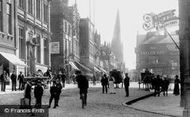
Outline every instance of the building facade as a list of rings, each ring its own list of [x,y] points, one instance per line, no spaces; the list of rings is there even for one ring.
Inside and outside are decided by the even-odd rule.
[[[49,17],[50,9],[50,1],[48,0],[0,0],[0,54],[1,62],[0,71],[4,70],[10,73],[14,70],[18,75],[18,72],[22,71],[25,75],[35,73],[35,71],[39,69],[45,72],[49,66],[50,64],[49,60],[50,60],[49,52],[50,30],[50,24],[49,26],[50,21]]]
[[[37,70],[42,70],[42,72],[45,72],[50,65],[50,64],[49,43],[51,38],[50,35],[50,0],[16,0],[17,2],[15,11],[17,15],[16,18],[16,31],[15,36],[18,40],[16,43],[17,52],[20,59],[24,61],[28,66],[26,70],[25,68],[25,74],[30,75]]]
[[[15,11],[16,1],[6,0],[0,0],[0,53],[1,51],[0,60],[0,74],[2,74],[4,70],[8,72],[10,72],[17,68],[16,67],[16,66],[10,62],[7,57],[2,54],[4,53],[8,53],[6,54],[12,55],[18,58],[16,54],[16,49],[17,49],[16,45],[17,39],[15,36],[15,27],[16,23],[14,19],[15,17]]]
[[[83,18],[81,19],[80,20],[80,25],[79,23],[80,29],[80,34],[79,32],[80,38],[79,42],[80,50],[80,62],[84,65],[91,69],[92,70],[94,69],[95,63],[94,65],[95,61],[95,51],[96,53],[95,47],[95,43],[94,38],[95,30],[94,25],[90,20],[89,18]]]
[[[61,70],[62,72],[66,72],[68,76],[70,72],[71,71],[75,61],[78,61],[79,63],[79,25],[80,17],[77,9],[77,5],[76,4],[72,6],[68,6],[68,1],[66,0],[55,0],[57,1],[52,1],[51,14],[51,25],[52,37],[52,41],[51,43],[52,47],[51,47],[53,51],[52,50],[51,56],[52,70],[55,72],[57,72]]]
[[[157,75],[168,75],[172,77],[175,75],[179,75],[179,65],[180,67],[179,60],[179,51],[175,44],[172,41],[169,36],[165,35],[158,35],[154,33],[150,32],[145,35],[138,35],[137,38],[136,57],[136,69],[138,73],[142,72],[147,68],[152,72]],[[179,44],[179,39],[178,35],[174,34],[172,36],[177,43]]]

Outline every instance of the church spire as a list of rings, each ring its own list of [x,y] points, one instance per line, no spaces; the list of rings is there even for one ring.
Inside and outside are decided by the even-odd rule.
[[[116,22],[115,23],[114,29],[113,36],[111,44],[111,49],[114,54],[119,61],[119,62],[123,62],[123,46],[121,42],[121,38],[120,23],[120,19],[119,10],[117,10]]]

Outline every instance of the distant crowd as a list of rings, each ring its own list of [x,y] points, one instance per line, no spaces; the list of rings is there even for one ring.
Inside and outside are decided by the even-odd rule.
[[[170,78],[166,75],[155,75],[152,73],[147,70],[149,69],[146,69],[145,72],[141,73],[141,80],[144,85],[145,85],[145,89],[152,90],[154,90],[155,94],[155,96],[160,96],[161,91],[163,94],[163,96],[168,96],[168,92],[169,86],[171,82],[171,78]],[[174,84],[173,94],[176,95],[176,96],[180,94],[179,92],[181,91],[179,91],[180,85],[180,80],[178,75],[175,75]]]

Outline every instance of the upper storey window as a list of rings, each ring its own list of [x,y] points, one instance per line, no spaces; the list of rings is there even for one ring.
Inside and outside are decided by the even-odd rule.
[[[44,4],[44,22],[47,23],[48,23],[48,5],[46,4]]]
[[[11,4],[9,3],[7,3],[7,15],[8,21],[7,25],[9,27],[7,27],[9,35],[10,34],[12,34],[12,22],[11,9],[12,11]]]
[[[25,7],[24,2],[26,1],[24,0],[19,0],[19,7],[22,9],[26,8]]]
[[[33,14],[33,0],[28,0],[28,12],[29,14]]]
[[[41,19],[41,0],[36,0],[36,17],[39,19]]]

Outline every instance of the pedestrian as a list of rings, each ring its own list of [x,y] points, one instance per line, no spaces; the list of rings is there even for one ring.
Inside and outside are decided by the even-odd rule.
[[[84,95],[84,104],[86,107],[87,103],[87,96],[89,85],[88,78],[87,80],[86,76],[82,75],[82,72],[78,70],[75,72],[76,76],[76,80],[78,84],[79,91],[80,97],[80,99],[82,99],[82,95]]]
[[[26,97],[29,101],[29,105],[31,105],[31,91],[32,85],[30,81],[26,81],[28,82],[25,84],[24,97],[25,99]]]
[[[62,73],[62,79],[61,79],[63,87],[65,87],[66,76],[65,73]]]
[[[13,73],[11,75],[12,87],[12,91],[16,91],[16,81],[17,77],[15,73],[15,71],[13,71]]]
[[[174,85],[174,90],[173,94],[176,96],[179,95],[179,87],[180,81],[178,75],[175,76]]]
[[[56,82],[57,91],[56,102],[56,106],[58,107],[59,106],[58,103],[59,103],[60,95],[62,90],[62,86],[60,80],[57,79]]]
[[[165,76],[163,81],[162,82],[162,88],[163,94],[164,96],[168,96],[168,91],[169,83],[169,79]]]
[[[116,94],[116,92],[114,88],[114,81],[115,81],[114,77],[110,75],[109,84],[109,90],[110,94]]]
[[[43,93],[44,90],[42,86],[41,81],[37,81],[37,84],[34,89],[34,96],[36,100],[35,108],[36,107],[37,108],[41,108],[42,103],[42,99]]]
[[[162,82],[162,78],[161,80],[160,75],[157,75],[155,79],[154,78],[154,83],[155,87],[154,85],[155,91],[155,96],[160,96],[160,89]]]
[[[1,80],[1,91],[4,91],[5,93],[6,87],[7,75],[6,71],[2,71],[4,72],[2,73],[0,78]]]
[[[57,76],[57,80],[58,78],[61,82],[62,80],[62,86],[65,87],[65,83],[66,75],[60,71],[59,72]]]
[[[129,95],[129,90],[130,82],[129,84],[130,79],[127,72],[126,74],[125,72],[125,76],[124,83],[126,96],[127,98]]]
[[[23,90],[24,88],[24,76],[21,71],[19,75],[18,74],[19,86],[19,90]]]
[[[105,73],[102,77],[101,81],[102,87],[102,93],[104,93],[104,90],[107,94],[108,90],[108,86],[109,82],[108,84],[108,79]]]
[[[53,81],[53,84],[50,88],[50,96],[48,109],[49,108],[51,107],[51,103],[54,98],[54,107],[52,108],[56,108],[57,99],[56,101],[57,97],[57,94],[58,90],[56,86],[56,81]]]

